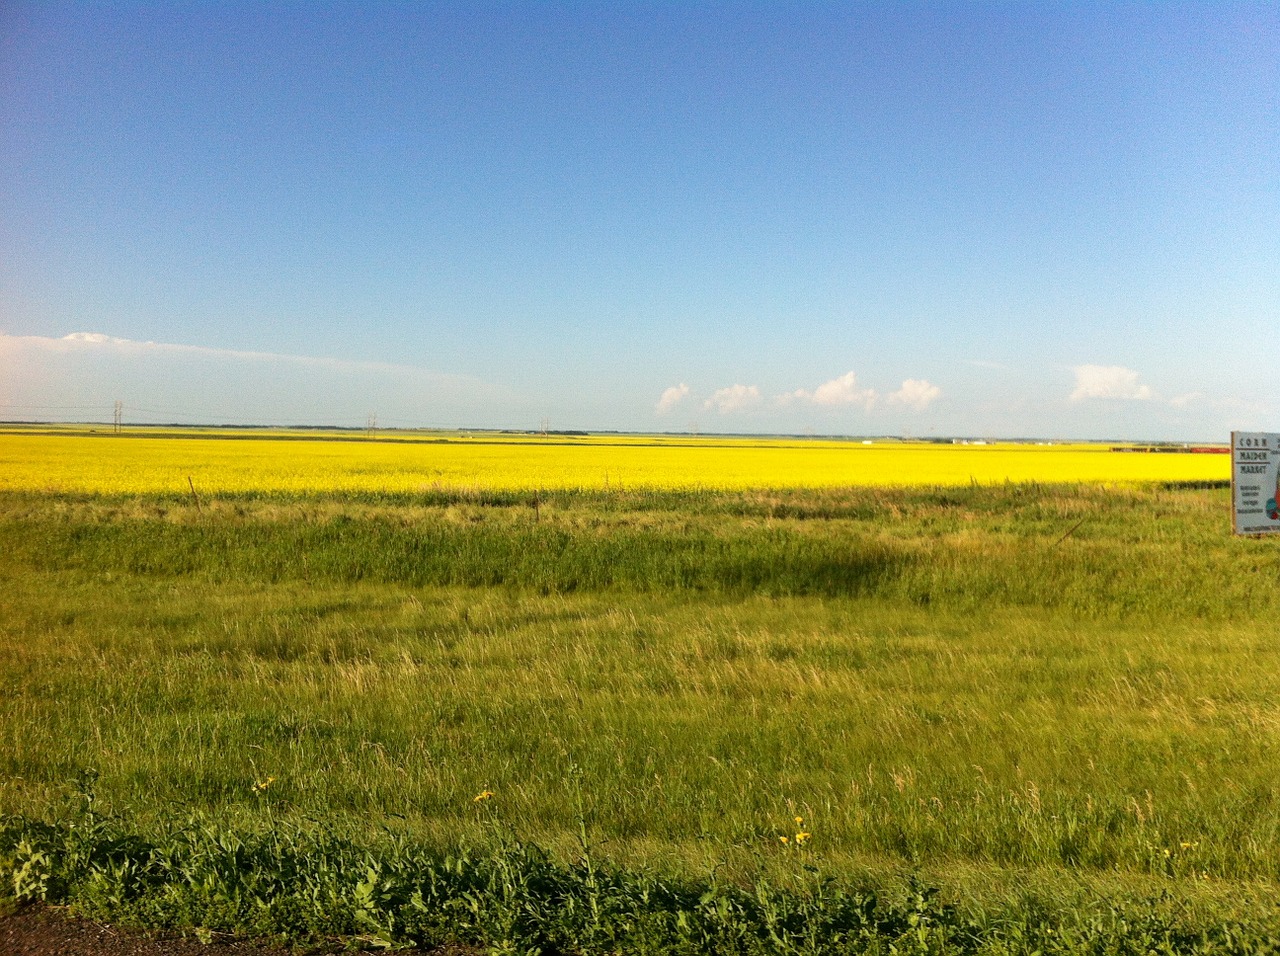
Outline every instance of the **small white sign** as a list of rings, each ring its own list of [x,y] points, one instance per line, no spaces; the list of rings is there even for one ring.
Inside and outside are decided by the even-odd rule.
[[[1261,534],[1280,531],[1280,433],[1232,432],[1232,464],[1233,532],[1237,534]]]

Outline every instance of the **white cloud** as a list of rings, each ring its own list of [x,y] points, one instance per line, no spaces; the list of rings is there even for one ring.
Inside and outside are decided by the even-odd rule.
[[[396,363],[362,361],[209,347],[196,345],[133,340],[115,337],[99,332],[74,332],[57,339],[37,336],[16,337],[0,334],[0,345],[4,343],[56,353],[113,353],[121,355],[184,355],[217,359],[282,363],[339,370],[421,372],[420,368]]]
[[[877,400],[875,389],[858,387],[854,371],[819,385],[812,393],[803,388],[779,397],[780,404],[788,404],[794,401],[808,402],[816,405],[831,406],[855,405],[870,410]]]
[[[670,411],[689,395],[691,389],[684,383],[665,389],[657,404],[656,409],[659,414],[664,414]]]
[[[60,340],[64,342],[81,343],[94,345],[101,344],[126,345],[133,344],[130,340],[108,336],[102,333],[77,332],[68,334]],[[144,343],[150,345],[155,343]]]
[[[890,403],[901,404],[918,411],[923,411],[935,400],[941,395],[941,389],[925,380],[908,379],[903,381],[901,389],[887,397]]]
[[[756,404],[760,399],[760,391],[756,385],[746,386],[739,384],[735,385],[717,390],[711,397],[704,402],[704,407],[708,409],[714,409],[722,413],[727,413],[741,410]]]
[[[127,420],[137,423],[190,421],[271,424],[339,424],[362,421],[372,408],[386,424],[495,425],[505,427],[511,422],[501,409],[517,399],[510,392],[465,375],[439,373],[412,365],[213,348],[195,345],[133,341],[97,332],[77,332],[62,337],[12,336],[0,332],[0,407],[4,417],[58,420],[96,420],[118,400],[124,401]]]
[[[1155,395],[1150,387],[1138,382],[1139,372],[1120,366],[1081,365],[1074,367],[1076,386],[1070,397],[1071,402],[1078,402],[1088,399],[1150,400]]]

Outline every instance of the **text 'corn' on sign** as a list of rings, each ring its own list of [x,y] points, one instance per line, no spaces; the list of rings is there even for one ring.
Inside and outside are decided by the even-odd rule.
[[[1237,534],[1255,534],[1280,532],[1280,433],[1232,432],[1232,467],[1233,531]]]

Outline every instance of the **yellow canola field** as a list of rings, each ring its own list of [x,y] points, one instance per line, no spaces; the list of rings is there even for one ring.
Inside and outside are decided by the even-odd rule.
[[[561,437],[400,433],[388,439],[367,439],[355,433],[297,435],[261,432],[243,438],[215,432],[92,434],[85,430],[46,431],[11,429],[0,433],[0,489],[122,494],[187,492],[189,478],[200,493],[416,492],[444,489],[482,490],[629,489],[727,489],[862,486],[883,487],[1018,482],[1123,484],[1174,481],[1223,481],[1230,478],[1229,455],[1184,453],[1119,453],[1098,445],[969,445],[758,438],[706,438],[625,436]]]

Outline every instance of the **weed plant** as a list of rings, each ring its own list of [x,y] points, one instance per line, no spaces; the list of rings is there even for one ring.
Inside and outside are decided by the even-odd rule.
[[[1254,954],[1280,951],[1280,922],[1198,921],[1167,892],[1144,900],[1041,900],[1030,894],[1003,908],[960,907],[944,902],[938,889],[909,877],[895,899],[840,881],[804,860],[783,876],[761,872],[740,883],[721,880],[714,870],[701,878],[674,878],[597,861],[584,823],[576,858],[560,862],[538,847],[512,839],[442,852],[387,830],[374,839],[355,841],[324,822],[301,825],[283,820],[250,832],[227,830],[199,816],[167,821],[147,839],[95,811],[91,774],[72,813],[50,824],[17,817],[0,818],[0,860],[11,877],[11,893],[18,901],[71,902],[86,916],[184,931],[206,941],[248,934],[305,942],[342,935],[358,948],[473,946],[499,953],[810,954],[1043,954],[1116,953]]]

